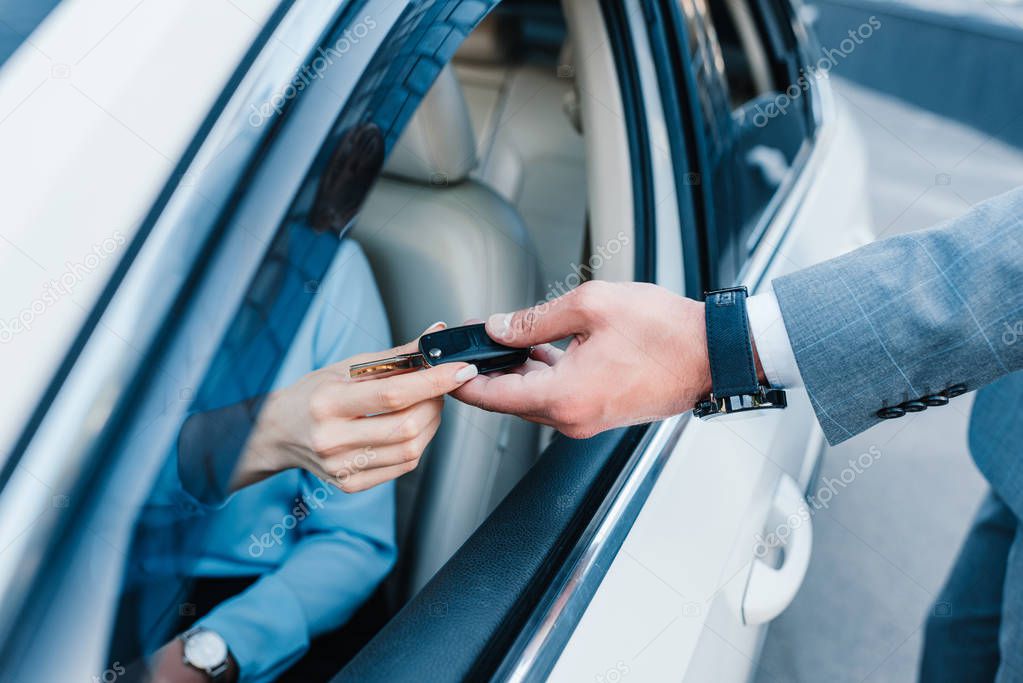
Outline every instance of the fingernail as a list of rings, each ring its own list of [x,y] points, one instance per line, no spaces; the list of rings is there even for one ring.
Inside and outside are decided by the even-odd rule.
[[[446,327],[446,322],[444,321],[436,321],[427,328],[427,330],[431,330],[438,327]]]
[[[477,376],[478,374],[478,369],[476,365],[469,364],[458,371],[455,376],[455,380],[460,383],[463,383]]]
[[[490,331],[499,338],[507,338],[509,335],[512,316],[511,312],[506,314],[494,314],[488,319],[487,326]]]

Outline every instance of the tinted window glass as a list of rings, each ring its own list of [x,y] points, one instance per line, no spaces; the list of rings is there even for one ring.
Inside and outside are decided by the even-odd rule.
[[[309,634],[332,631],[346,622],[386,576],[395,559],[393,483],[350,495],[303,469],[289,469],[229,494],[238,458],[256,448],[268,399],[277,389],[300,382],[309,373],[360,353],[379,352],[391,346],[387,318],[367,259],[347,234],[389,151],[447,57],[427,62],[415,51],[443,3],[430,15],[429,4],[410,10],[399,22],[350,97],[247,286],[243,303],[234,311],[217,301],[202,301],[190,315],[221,317],[231,323],[195,392],[178,393],[170,361],[149,391],[175,394],[189,402],[186,417],[156,415],[127,440],[126,453],[158,452],[161,463],[155,482],[135,520],[132,545],[127,551],[115,630],[109,647],[109,671],[142,671],[146,657],[184,631],[198,625],[218,631],[252,680],[274,680],[304,654]],[[291,672],[297,680],[309,680],[304,672]],[[231,278],[232,272],[217,273],[209,277]],[[438,50],[452,52],[457,41]],[[172,440],[155,436],[171,432]]]

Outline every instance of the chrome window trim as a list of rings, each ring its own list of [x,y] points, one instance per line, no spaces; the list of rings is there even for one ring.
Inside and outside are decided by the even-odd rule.
[[[555,665],[632,528],[692,414],[686,413],[652,425],[589,523],[547,592],[523,628],[519,637],[495,675],[494,680],[519,682],[544,680]],[[754,291],[761,285],[769,266],[792,225],[817,169],[821,166],[834,135],[835,106],[829,83],[816,80],[811,88],[812,108],[818,127],[806,157],[780,199],[755,251],[744,265],[739,280]]]
[[[230,203],[236,184],[269,134],[271,125],[254,126],[248,121],[253,107],[260,107],[272,93],[283,92],[318,43],[325,28],[335,24],[347,1],[296,0],[277,24],[203,140],[185,172],[170,179],[172,194],[109,302],[8,480],[0,494],[0,516],[6,524],[25,529],[0,552],[0,642],[7,641],[60,522],[60,514],[47,514],[51,501],[39,493],[40,479],[31,473],[44,472],[50,481],[62,482],[70,492],[88,471],[95,457],[104,426],[144,362],[144,353],[127,359],[122,351],[125,343],[134,349],[149,349],[190,273],[180,265],[192,262],[215,227],[222,209]]]
[[[494,676],[494,680],[519,682],[544,680],[553,668],[600,585],[602,580],[625,540],[690,418],[689,412],[665,420],[650,426],[609,493],[603,501],[553,582],[550,590],[530,617],[507,658]]]

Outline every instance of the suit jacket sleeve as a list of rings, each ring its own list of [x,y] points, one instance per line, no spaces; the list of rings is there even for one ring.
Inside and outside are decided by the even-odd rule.
[[[931,229],[892,237],[773,281],[773,285],[800,374],[829,443],[839,443],[879,422],[878,410],[962,385],[971,391],[1023,367],[1023,191],[1023,187],[980,204],[964,216]]]

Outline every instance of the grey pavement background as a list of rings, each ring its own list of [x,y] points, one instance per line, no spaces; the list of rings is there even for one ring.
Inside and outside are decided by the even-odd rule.
[[[805,583],[791,607],[771,625],[756,678],[757,683],[841,681],[914,682],[922,640],[922,624],[951,564],[986,486],[966,452],[966,424],[973,395],[966,395],[944,407],[884,424],[825,452],[822,477],[837,477],[849,460],[875,447],[882,455],[845,488],[839,487],[827,507],[814,514],[814,553]],[[967,211],[972,204],[1023,184],[1023,152],[983,133],[848,82],[833,79],[838,101],[850,111],[862,130],[869,158],[870,199],[879,236],[924,228]]]
[[[967,124],[1023,148],[1023,113],[1015,103],[1023,102],[1023,4],[1018,0],[812,0],[804,9],[820,41],[821,55],[833,55],[836,72],[845,78]],[[850,32],[858,33],[856,42],[850,39]]]

